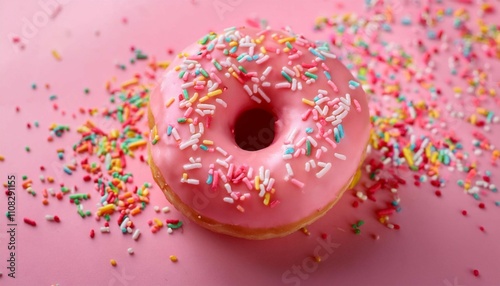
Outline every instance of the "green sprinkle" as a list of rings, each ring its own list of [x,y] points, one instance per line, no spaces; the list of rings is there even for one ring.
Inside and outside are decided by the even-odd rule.
[[[307,77],[312,78],[316,80],[318,78],[317,75],[313,74],[309,72],[306,72],[304,73]]]
[[[222,69],[222,67],[219,62],[214,59],[213,62],[214,65],[218,71],[221,71]]]
[[[311,155],[311,151],[312,147],[311,146],[311,142],[308,140],[306,140],[306,156],[310,156]]]
[[[31,150],[29,146],[26,146],[25,148],[26,152],[30,152]]]
[[[361,232],[361,230],[359,229],[355,229],[354,232],[356,235],[360,234]]]
[[[183,77],[186,72],[186,70],[184,70],[179,73],[179,78],[183,78]]]
[[[292,82],[292,78],[284,71],[281,71],[282,76],[289,82],[291,83]]]
[[[189,99],[189,95],[187,90],[186,89],[182,89],[184,90],[182,91],[184,99],[187,100]]]
[[[200,68],[200,71],[202,75],[206,78],[209,78],[209,74],[202,68]]]
[[[179,123],[184,123],[188,120],[185,118],[178,118],[177,121]]]
[[[359,220],[356,224],[357,227],[361,227],[364,223],[364,221],[363,220]]]
[[[89,94],[90,93],[90,89],[89,88],[85,88],[84,91],[85,94]]]
[[[68,197],[71,199],[83,199],[87,200],[88,198],[88,194],[72,194]]]
[[[209,36],[210,35],[207,35],[203,37],[199,42],[200,44],[204,45],[208,42]]]
[[[246,75],[247,71],[243,66],[239,66],[238,69],[244,73],[245,73]]]
[[[28,177],[25,175],[23,175],[22,178],[24,180],[26,180]]]
[[[183,224],[182,221],[180,221],[176,224],[168,223],[167,226],[172,229],[177,229],[181,227],[182,227]]]
[[[289,49],[293,49],[293,47],[289,41],[288,41],[285,43],[286,45]]]
[[[37,87],[36,83],[32,83],[31,87],[34,91]]]

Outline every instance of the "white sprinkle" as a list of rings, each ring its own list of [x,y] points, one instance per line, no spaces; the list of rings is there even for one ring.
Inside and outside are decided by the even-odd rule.
[[[231,162],[233,158],[233,155],[229,155],[228,157],[224,159],[226,162]]]
[[[224,202],[232,204],[234,203],[234,199],[230,197],[224,197],[223,200]]]
[[[261,180],[263,180],[265,176],[265,171],[263,166],[260,166],[259,169],[259,176]]]
[[[302,83],[300,82],[298,82],[298,90],[301,91],[302,89]]]
[[[309,162],[306,162],[305,164],[305,168],[306,172],[309,172],[311,167]]]
[[[184,170],[188,170],[200,168],[202,167],[202,164],[200,163],[194,163],[192,164],[187,164],[183,165]]]
[[[224,186],[227,192],[230,194],[232,193],[232,189],[230,184],[229,183],[225,183]]]
[[[191,123],[190,122],[189,127],[190,133],[193,134],[195,133],[195,128],[193,124]]]
[[[334,156],[339,159],[342,160],[346,160],[346,156],[342,154],[338,153],[334,153]]]
[[[253,168],[251,167],[249,167],[247,174],[247,176],[250,180],[253,176]]]
[[[136,229],[133,234],[132,237],[136,242],[139,238],[141,233],[139,229]]]
[[[228,153],[223,149],[220,147],[216,147],[216,151],[217,151],[223,155],[223,156],[227,156]]]
[[[100,229],[101,233],[110,233],[110,227],[101,227]]]
[[[293,155],[291,154],[285,154],[281,157],[285,160],[288,160],[293,158]]]
[[[162,212],[164,213],[168,213],[170,210],[171,209],[167,206],[166,206],[162,208]]]
[[[217,98],[216,101],[218,103],[224,107],[225,108],[227,107],[227,103],[223,100],[219,98]]]
[[[271,72],[272,68],[273,67],[269,66],[264,70],[263,75],[267,77],[267,75]]]
[[[297,127],[293,128],[291,132],[290,132],[288,137],[286,141],[285,140],[285,144],[293,143],[295,137],[297,133],[298,129],[296,128]]]
[[[262,101],[261,99],[255,96],[251,96],[251,99],[260,104]]]
[[[294,91],[297,89],[297,82],[296,78],[293,78],[292,81],[291,90]]]
[[[228,168],[229,165],[226,161],[218,159],[217,158],[216,163],[217,163],[222,166],[226,168]]]
[[[283,66],[282,69],[286,73],[292,77],[296,76],[295,75],[295,72],[287,67],[285,66]]]
[[[271,86],[271,83],[269,82],[264,82],[261,84],[263,87],[267,87]]]
[[[336,55],[326,52],[322,50],[319,50],[320,53],[324,56],[328,58],[336,59]]]
[[[258,85],[257,84],[253,84],[253,91],[252,89],[253,93],[257,93]]]
[[[329,93],[325,90],[320,89],[319,88],[318,93],[325,95],[326,95]]]
[[[256,61],[257,64],[259,64],[263,63],[269,59],[269,55],[266,54],[265,56],[257,60]]]
[[[128,248],[127,251],[130,255],[134,254],[134,249],[132,248]]]
[[[190,146],[199,142],[199,139],[195,138],[197,139],[191,139],[185,142],[180,144],[179,147],[180,150],[183,150]]]
[[[268,103],[272,100],[259,88],[257,90],[258,92],[264,100]]]
[[[320,161],[320,162],[317,163],[318,166],[323,168],[324,167],[328,164],[325,162]]]
[[[305,143],[306,139],[306,137],[302,137],[295,145],[295,147],[299,147]]]
[[[197,107],[201,109],[206,109],[215,110],[216,108],[216,106],[212,104],[207,104],[199,103],[201,104],[197,104]]]
[[[290,164],[288,163],[286,163],[286,169],[289,176],[289,177],[293,177],[294,175],[293,170]]]
[[[275,84],[275,87],[276,89],[289,88],[291,87],[291,84],[288,82],[282,82]]]
[[[187,82],[189,83],[185,83],[181,85],[181,87],[182,89],[186,89],[190,87],[194,86],[194,82]]]
[[[311,143],[314,147],[317,147],[317,141],[310,136],[307,136],[307,138]]]
[[[316,159],[320,159],[320,157],[322,153],[322,149],[317,149],[316,152],[316,156],[315,154]]]
[[[316,164],[314,160],[310,159],[312,160],[309,160],[310,163],[312,168],[316,168]]]
[[[199,114],[200,116],[204,117],[205,115],[202,110],[197,108],[196,110],[195,108],[195,112]]]
[[[187,181],[186,181],[188,184],[199,185],[199,180],[195,179],[187,179]]]
[[[253,94],[252,90],[247,86],[249,85],[244,85],[243,87],[245,91],[246,91],[249,96],[252,96]]]
[[[266,185],[269,183],[270,174],[270,170],[268,169],[265,171],[263,184]]]
[[[316,172],[316,177],[319,178],[323,177],[329,170],[331,167],[331,163],[327,163],[325,167],[323,167],[323,169],[317,173]]]
[[[205,133],[204,132],[204,126],[202,122],[201,121],[198,125],[200,135],[201,134]]]

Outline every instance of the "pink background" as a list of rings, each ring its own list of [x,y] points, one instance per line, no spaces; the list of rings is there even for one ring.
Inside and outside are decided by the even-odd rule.
[[[244,24],[248,17],[257,16],[268,20],[273,27],[288,25],[314,39],[320,39],[323,34],[311,32],[315,18],[345,11],[363,12],[362,1],[350,1],[339,9],[336,1],[316,0],[314,5],[299,1],[220,1],[235,4],[233,9],[218,15],[214,6],[218,1],[184,0],[140,1],[87,1],[65,0],[59,15],[25,38],[26,48],[22,51],[12,44],[9,34],[23,35],[24,19],[30,19],[42,10],[38,1],[0,1],[0,8],[0,154],[7,159],[0,163],[1,182],[10,173],[17,174],[17,268],[15,281],[7,276],[7,236],[5,232],[6,218],[1,215],[0,252],[0,285],[11,285],[197,285],[300,285],[282,279],[282,275],[296,265],[311,265],[310,272],[290,279],[304,285],[500,285],[499,263],[500,259],[500,209],[490,205],[484,210],[478,209],[476,201],[457,188],[452,177],[441,198],[437,198],[430,187],[417,188],[410,184],[399,190],[404,210],[393,219],[402,227],[399,231],[391,230],[378,223],[372,212],[383,203],[366,204],[357,209],[350,207],[354,197],[349,193],[324,217],[309,227],[310,237],[299,232],[284,238],[265,241],[247,241],[211,233],[186,220],[183,231],[168,235],[165,229],[153,235],[149,230],[146,221],[154,217],[164,219],[181,217],[174,209],[168,214],[155,214],[152,207],[169,205],[157,188],[152,188],[150,207],[133,221],[143,233],[138,242],[119,232],[113,219],[111,234],[101,234],[98,230],[101,224],[91,218],[81,219],[66,198],[63,202],[51,198],[49,206],[43,206],[41,200],[40,165],[46,166],[45,176],[52,176],[69,186],[77,185],[81,191],[93,194],[92,185],[82,181],[82,171],[69,176],[61,172],[55,149],[63,147],[68,150],[79,139],[74,131],[86,118],[82,116],[70,117],[81,108],[102,107],[108,103],[103,84],[115,75],[119,82],[132,78],[134,67],[121,71],[114,66],[116,62],[127,63],[132,54],[128,48],[132,45],[159,59],[169,59],[166,49],[178,50],[212,29],[219,30],[228,26]],[[324,231],[339,246],[319,264],[308,264],[308,258],[320,244],[318,240]],[[71,125],[72,131],[50,143],[46,141],[49,125],[54,122]],[[147,165],[129,159],[135,182],[153,181]],[[33,179],[37,197],[27,194],[20,186],[24,173]],[[353,235],[349,225],[360,219],[366,220],[360,235]],[[59,224],[44,221],[45,214],[57,214],[63,221]],[[53,111],[50,94],[58,94],[59,111]],[[92,200],[84,202],[85,208],[94,211],[98,199],[95,195]],[[23,223],[22,217],[34,218],[39,225],[34,228]],[[64,60],[56,62],[50,53],[55,48]],[[3,193],[0,197],[0,209],[3,214],[7,204]],[[26,123],[40,122],[40,128],[26,129]],[[172,253],[180,259],[174,264],[168,259]],[[90,228],[96,229],[96,238],[89,239]],[[498,186],[498,167],[492,175]],[[114,269],[109,262],[112,257],[119,265]],[[459,212],[465,208],[470,215],[463,217]],[[480,277],[474,277],[472,269],[480,270]],[[30,88],[33,82],[39,84],[36,92]],[[126,252],[132,246],[136,253],[132,256]],[[30,153],[23,151],[26,144],[32,148]],[[82,93],[87,86],[91,91],[88,96]],[[381,235],[379,240],[372,239],[373,234]],[[486,233],[479,230],[480,224],[486,228]],[[16,105],[21,107],[20,114],[15,112]],[[50,82],[50,91],[42,86]]]

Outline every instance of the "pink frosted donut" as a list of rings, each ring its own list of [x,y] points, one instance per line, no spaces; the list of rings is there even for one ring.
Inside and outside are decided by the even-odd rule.
[[[150,98],[149,121],[150,128],[149,161],[153,176],[169,201],[181,212],[192,220],[213,231],[251,239],[263,239],[286,235],[311,223],[329,210],[351,184],[364,157],[370,129],[366,95],[359,84],[325,44],[318,45],[291,31],[261,30],[232,27],[219,34],[210,33],[180,53],[167,70]]]

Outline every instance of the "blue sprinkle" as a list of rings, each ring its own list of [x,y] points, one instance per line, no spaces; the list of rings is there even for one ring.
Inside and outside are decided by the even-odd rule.
[[[391,32],[392,30],[391,26],[389,24],[385,23],[382,24],[382,29],[387,32]]]
[[[313,132],[313,128],[308,127],[308,128],[305,129],[305,131],[307,134],[311,134]]]
[[[398,202],[397,201],[393,201],[390,203],[394,206],[397,206],[398,204]]]
[[[428,29],[427,34],[428,39],[436,39],[437,37],[436,32],[433,30],[429,30]]]
[[[198,147],[201,147],[199,148],[205,151],[209,150],[208,149],[208,147],[202,144]]]
[[[345,134],[344,135],[344,130],[342,124],[339,124],[337,127],[339,131],[340,135],[339,133],[341,139],[344,138]]]
[[[334,129],[334,138],[336,143],[339,143],[341,138],[340,137],[339,132],[337,127],[335,128]]]
[[[355,88],[359,87],[360,84],[357,82],[353,80],[350,80],[349,82],[349,86],[351,89],[355,89]]]
[[[256,60],[260,57],[258,55],[254,55],[252,59],[255,60]],[[247,59],[248,61],[248,58]]]
[[[309,50],[311,53],[322,60],[325,60],[325,57],[317,51],[314,49],[310,47]]]
[[[213,180],[213,175],[209,174],[207,179],[206,182],[207,184],[211,184]]]
[[[229,52],[231,53],[235,53],[237,51],[237,47],[239,46],[235,46],[231,48]]]
[[[500,206],[500,201],[496,201],[495,204],[496,206]]]
[[[288,148],[285,150],[285,154],[293,154],[295,150],[293,149],[295,148],[290,148],[292,147]]]
[[[475,198],[473,199],[480,200],[480,196],[476,193],[475,193],[471,195]]]
[[[330,80],[332,79],[331,75],[328,71],[324,71],[324,73],[327,79]]]
[[[63,169],[63,171],[69,175],[72,175],[72,171],[66,166],[64,166]]]
[[[214,47],[214,43],[213,42],[209,44],[207,48],[208,51],[212,51]]]
[[[411,18],[407,16],[404,16],[401,20],[401,24],[404,25],[409,26],[407,25],[411,25],[412,21],[411,23]]]
[[[167,136],[170,136],[172,133],[173,127],[170,125],[168,125],[167,130]]]

